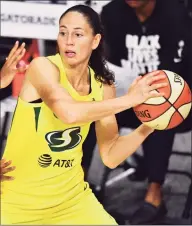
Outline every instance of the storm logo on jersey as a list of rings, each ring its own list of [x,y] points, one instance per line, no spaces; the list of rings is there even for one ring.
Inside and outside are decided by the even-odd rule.
[[[54,131],[50,132],[45,135],[45,138],[48,143],[49,147],[50,147],[51,151],[56,152],[62,152],[67,150],[72,149],[78,145],[81,141],[82,140],[82,136],[80,134],[80,127],[72,127],[74,128],[69,128],[63,131]]]

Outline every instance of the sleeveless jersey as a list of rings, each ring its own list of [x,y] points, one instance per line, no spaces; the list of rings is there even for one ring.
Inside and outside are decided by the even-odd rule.
[[[9,174],[15,178],[13,181],[6,181],[2,183],[1,208],[1,214],[7,216],[14,214],[41,214],[51,212],[55,207],[59,208],[66,209],[72,206],[86,194],[86,192],[90,192],[88,185],[84,180],[84,174],[81,166],[82,154],[82,145],[88,133],[91,122],[83,124],[66,124],[59,120],[56,116],[47,106],[44,102],[40,103],[28,103],[24,101],[19,97],[10,128],[3,158],[8,160],[12,160],[12,165],[16,166],[15,170]],[[51,62],[57,66],[60,72],[60,83],[76,101],[100,101],[103,97],[103,85],[95,79],[94,72],[90,67],[91,89],[90,94],[83,96],[79,95],[69,82],[65,73],[65,69],[60,54],[47,57]]]

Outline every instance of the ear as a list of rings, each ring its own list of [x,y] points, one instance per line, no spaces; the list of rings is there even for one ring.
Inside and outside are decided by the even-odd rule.
[[[92,46],[92,50],[95,50],[98,46],[101,40],[101,34],[96,34],[94,38]]]

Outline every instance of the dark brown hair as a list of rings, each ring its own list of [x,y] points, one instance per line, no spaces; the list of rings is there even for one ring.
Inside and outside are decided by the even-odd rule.
[[[66,10],[61,16],[59,20],[59,23],[61,20],[67,13],[72,12],[78,12],[84,16],[91,27],[93,31],[94,35],[99,34],[101,34],[101,40],[99,45],[92,53],[89,62],[90,67],[92,67],[95,73],[95,79],[105,84],[109,84],[109,85],[113,84],[115,80],[113,72],[111,72],[108,68],[106,64],[106,61],[104,47],[104,34],[102,25],[100,19],[99,15],[90,7],[85,5],[76,5]]]

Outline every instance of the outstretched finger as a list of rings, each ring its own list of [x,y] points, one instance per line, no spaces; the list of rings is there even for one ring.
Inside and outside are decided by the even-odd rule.
[[[154,90],[165,87],[169,84],[165,82],[166,83],[162,83],[154,84],[150,86],[149,87],[150,90]]]
[[[23,44],[14,52],[15,53],[11,56],[12,57],[7,60],[7,65],[10,66],[13,64],[15,64],[15,62],[18,62],[18,59],[21,53],[22,53],[25,46],[25,43],[21,43]]]
[[[149,85],[150,85],[155,82],[166,78],[166,75],[163,73],[161,73],[155,76],[149,77],[146,79],[146,83]]]
[[[14,177],[10,176],[6,176],[2,175],[0,177],[0,182],[7,181],[15,180],[14,179]]]
[[[12,63],[13,66],[16,66],[22,58],[24,55],[26,51],[25,47],[20,54],[16,57],[15,58],[15,59]]]
[[[7,161],[1,162],[1,168],[5,168],[11,164],[13,162],[11,160]]]
[[[1,158],[0,163],[1,168],[2,166],[6,161],[6,159],[2,159]]]
[[[158,92],[153,90],[154,91],[151,91],[149,95],[151,96],[149,98],[161,97],[165,95],[166,94],[162,92]]]
[[[15,170],[16,167],[14,166],[6,168],[4,168],[2,169],[1,174],[5,174],[14,170]]]
[[[152,77],[157,75],[163,71],[159,70],[156,70],[154,71],[153,71],[149,73],[146,74],[145,77]]]
[[[19,45],[19,41],[16,41],[8,56],[6,59],[7,60],[9,60],[13,55],[17,49]]]

